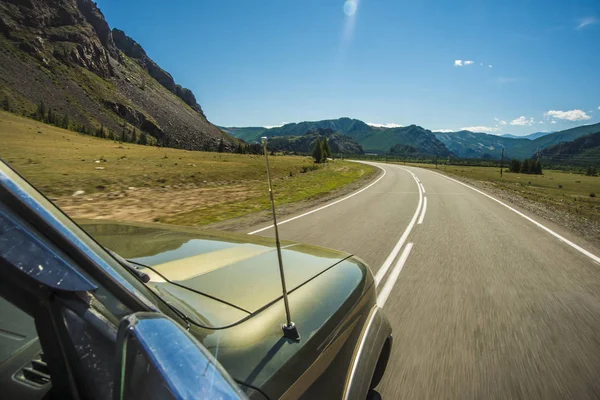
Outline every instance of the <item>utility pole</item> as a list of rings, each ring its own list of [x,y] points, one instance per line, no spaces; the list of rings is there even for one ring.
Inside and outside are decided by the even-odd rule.
[[[501,154],[501,159],[500,172],[501,178],[503,175],[503,166],[504,152],[504,148],[503,146]]]

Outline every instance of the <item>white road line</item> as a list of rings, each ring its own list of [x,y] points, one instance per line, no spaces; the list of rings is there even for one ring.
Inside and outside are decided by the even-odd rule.
[[[423,203],[423,195],[419,184],[417,183],[419,190],[419,200],[417,208],[410,222],[399,240],[393,249],[379,269],[375,277],[375,283],[377,287],[384,277],[391,265],[394,260],[400,251],[416,222]],[[410,173],[416,181],[416,177],[411,171],[398,167],[401,169],[406,171]]]
[[[379,307],[383,307],[387,300],[409,255],[411,250],[413,246],[413,243],[408,243],[405,248],[402,254],[391,273],[386,283],[383,288],[379,293],[377,299],[377,303]]]
[[[420,183],[422,191],[424,192],[422,193],[426,193],[426,191],[422,183]]]
[[[473,187],[455,179],[446,176],[442,174],[435,172],[439,175],[445,178],[460,184],[483,195],[500,204],[524,218],[555,237],[559,240],[570,246],[581,253],[585,255],[600,265],[600,257],[599,257],[570,241],[552,230],[517,210],[512,207],[493,197]]]
[[[384,173],[375,181],[370,184],[364,188],[353,193],[343,198],[333,202],[326,205],[310,211],[286,220],[278,222],[278,226],[286,223],[300,218],[322,210],[339,203],[343,201],[353,197],[359,194],[368,189],[377,183],[387,174],[386,170],[378,166],[376,167],[380,168]],[[247,233],[251,235],[264,231],[273,227],[273,225],[269,225],[269,226]]]
[[[427,197],[424,197],[424,202],[422,210],[420,217],[418,221],[418,224],[422,224],[424,219],[427,207]]]

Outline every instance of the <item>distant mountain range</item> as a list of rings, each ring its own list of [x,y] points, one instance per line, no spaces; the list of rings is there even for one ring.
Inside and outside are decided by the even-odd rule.
[[[600,131],[600,124],[586,125],[554,133],[539,132],[523,137],[500,136],[463,130],[455,132],[434,132],[415,125],[396,128],[373,127],[360,120],[348,118],[341,118],[333,120],[309,121],[288,124],[270,129],[257,127],[243,128],[222,127],[222,129],[234,136],[247,141],[258,141],[261,136],[274,137],[297,136],[302,135],[308,131],[319,129],[329,129],[352,138],[361,145],[366,153],[386,154],[390,153],[417,154],[421,156],[436,156],[443,157],[454,155],[463,158],[481,158],[500,159],[503,147],[505,152],[505,158],[528,158],[538,151],[561,142],[568,142],[583,136]]]
[[[526,139],[533,140],[543,136],[545,136],[555,132],[537,132],[527,135],[523,136],[519,136],[510,134],[499,135],[506,138],[521,139]]]
[[[349,136],[362,146],[365,152],[383,154],[389,152],[392,146],[396,144],[403,144],[413,146],[420,154],[433,156],[437,155],[441,157],[452,155],[443,143],[438,140],[433,132],[415,125],[411,125],[406,127],[390,128],[373,127],[360,120],[348,118],[341,118],[332,120],[310,121],[286,124],[280,127],[260,130],[255,127],[251,128],[235,128],[225,127],[221,128],[233,136],[249,141],[258,141],[261,136],[272,137],[299,136],[311,131],[322,129],[330,129],[343,135]]]

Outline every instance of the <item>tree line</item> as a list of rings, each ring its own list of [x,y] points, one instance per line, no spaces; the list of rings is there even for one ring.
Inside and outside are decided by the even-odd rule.
[[[312,155],[313,158],[316,163],[326,163],[328,158],[332,158],[332,154],[328,139],[326,138],[321,139],[319,136],[315,141],[313,148]]]
[[[509,172],[528,174],[542,174],[542,163],[538,160],[530,159],[526,159],[522,161],[518,159],[512,159],[509,168]]]

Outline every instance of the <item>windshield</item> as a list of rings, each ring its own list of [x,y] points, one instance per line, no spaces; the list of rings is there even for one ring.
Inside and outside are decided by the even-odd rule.
[[[600,85],[600,3],[596,1],[374,1],[370,0],[232,1],[0,0],[0,173],[7,165],[33,185],[31,196],[65,228],[65,240],[87,246],[110,291],[126,290],[130,302],[151,305],[175,318],[211,352],[252,397],[350,398],[358,375],[365,377],[363,397],[406,398],[483,397],[596,398],[600,367],[597,333],[600,329]],[[388,324],[377,325],[374,308],[382,312]],[[376,329],[384,339],[369,337],[369,329]]]

